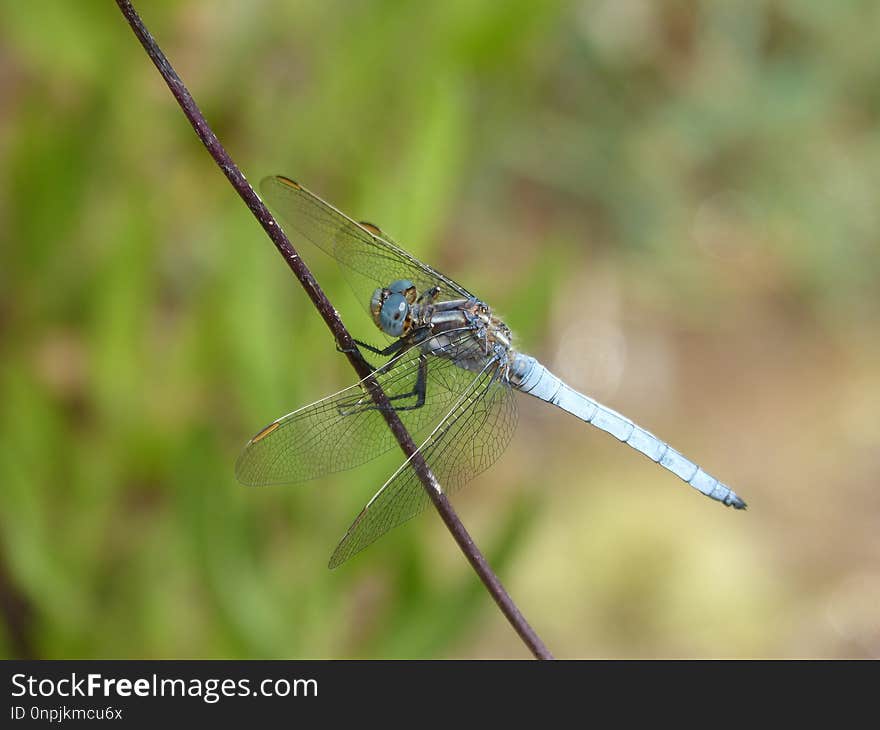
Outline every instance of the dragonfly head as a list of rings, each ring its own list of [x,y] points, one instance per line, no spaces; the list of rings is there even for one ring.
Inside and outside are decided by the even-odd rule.
[[[398,280],[391,283],[388,287],[376,289],[371,299],[370,309],[375,323],[382,331],[393,337],[401,337],[408,333],[412,325],[410,306],[416,301],[417,293],[415,285],[410,280]]]

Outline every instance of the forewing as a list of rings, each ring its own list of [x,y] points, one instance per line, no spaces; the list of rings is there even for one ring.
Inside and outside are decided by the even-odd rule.
[[[296,182],[282,176],[272,176],[261,180],[260,189],[265,199],[278,213],[286,225],[335,258],[340,265],[354,292],[364,307],[368,307],[372,293],[377,287],[385,287],[397,279],[410,279],[421,293],[436,286],[441,290],[437,301],[472,297],[469,292],[450,278],[423,263],[388,239],[372,224],[358,223]]]

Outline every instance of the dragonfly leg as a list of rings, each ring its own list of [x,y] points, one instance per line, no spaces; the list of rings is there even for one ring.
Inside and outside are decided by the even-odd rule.
[[[402,339],[398,339],[385,348],[380,349],[358,340],[354,341],[360,346],[375,354],[385,357],[390,357],[396,354],[405,346],[406,342]]]
[[[392,402],[404,399],[415,398],[415,402],[411,405],[399,406],[392,406],[393,410],[402,411],[415,410],[424,406],[426,400],[427,380],[427,369],[428,363],[427,358],[423,353],[419,359],[419,364],[416,381],[411,391],[387,397]],[[351,404],[351,408],[339,407],[339,413],[344,416],[353,415],[368,410],[382,410],[374,403],[368,403],[363,396]]]
[[[416,399],[414,404],[407,406],[397,407],[394,409],[399,411],[408,410],[415,410],[424,406],[426,398],[427,382],[427,369],[428,363],[426,355],[422,354],[419,360],[419,366],[415,385],[413,389],[410,393],[402,394],[389,398],[389,400],[395,400],[405,398],[415,397]]]
[[[439,286],[435,286],[425,291],[419,296],[418,301],[419,304],[433,304],[433,303],[439,295],[441,290]]]
[[[382,349],[377,348],[360,340],[354,339],[355,344],[363,348],[372,353],[385,357],[391,357],[401,350],[404,344],[403,340],[397,340],[387,347]],[[345,354],[349,354],[357,351],[357,348],[343,348],[337,342],[336,347],[337,351]],[[368,363],[373,373],[376,372],[377,369]]]

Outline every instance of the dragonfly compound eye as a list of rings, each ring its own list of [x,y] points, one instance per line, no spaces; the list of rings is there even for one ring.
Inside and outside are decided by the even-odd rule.
[[[379,314],[378,323],[383,332],[394,337],[400,337],[408,330],[411,323],[410,320],[409,303],[402,293],[390,293],[382,304]]]
[[[407,302],[411,304],[415,302],[418,296],[416,287],[412,281],[405,279],[393,281],[387,288],[387,290],[392,293],[401,294],[406,298]]]

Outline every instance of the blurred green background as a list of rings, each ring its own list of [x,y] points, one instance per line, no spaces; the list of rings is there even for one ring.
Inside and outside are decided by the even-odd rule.
[[[503,459],[455,498],[456,507],[532,624],[559,657],[859,657],[880,655],[880,337],[880,73],[876,41],[880,4],[859,2],[507,2],[190,2],[140,3],[139,10],[239,165],[253,182],[273,172],[294,177],[357,218],[375,221],[413,252],[473,289],[504,315],[522,349],[538,356],[571,383],[657,433],[745,496],[749,512],[722,509],[607,435],[521,396],[519,431]],[[305,485],[250,490],[235,483],[232,462],[250,435],[276,417],[353,382],[353,372],[280,257],[203,149],[113,3],[5,1],[0,11],[0,652],[18,657],[525,657],[526,651],[481,587],[434,513],[423,514],[334,572],[325,568],[330,551],[363,504],[397,464],[397,455]],[[303,242],[300,250],[356,335],[376,341],[375,331],[331,260]]]

